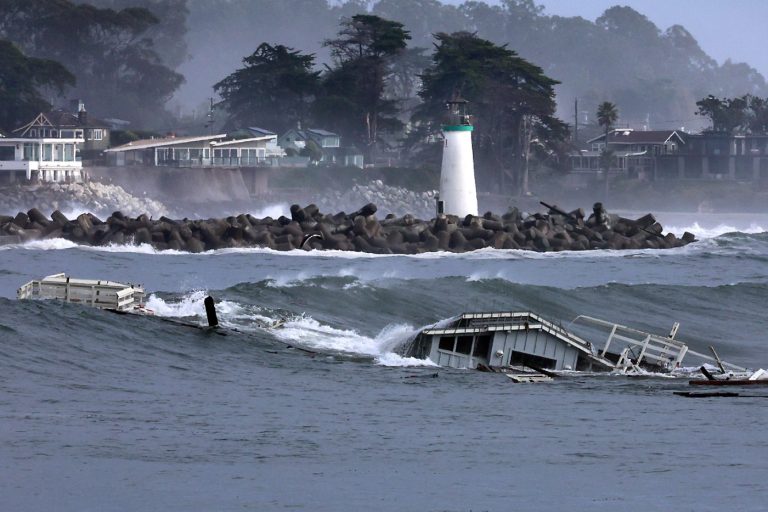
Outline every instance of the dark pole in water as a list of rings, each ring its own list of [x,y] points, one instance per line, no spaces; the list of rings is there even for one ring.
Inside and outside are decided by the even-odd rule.
[[[211,296],[207,296],[204,301],[205,308],[209,327],[218,327],[219,323],[217,317],[214,300]]]

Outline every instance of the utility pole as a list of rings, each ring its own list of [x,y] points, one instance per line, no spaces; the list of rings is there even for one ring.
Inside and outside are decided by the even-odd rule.
[[[213,135],[213,127],[215,119],[214,118],[214,98],[210,98],[210,104],[209,111],[207,115],[207,121],[205,126],[209,128],[210,135]]]
[[[578,118],[578,98],[575,98],[574,119],[574,145],[578,147],[578,123],[579,125]]]

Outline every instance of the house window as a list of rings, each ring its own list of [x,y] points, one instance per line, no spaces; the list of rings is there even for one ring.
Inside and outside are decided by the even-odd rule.
[[[44,144],[43,147],[43,161],[52,161],[53,159],[52,154],[53,156],[52,145],[53,144]]]
[[[214,149],[214,158],[219,160],[215,163],[222,163],[226,164],[233,163],[233,161],[237,161],[238,156],[237,152],[239,151],[236,149]]]
[[[83,138],[83,130],[76,130],[75,133],[75,137],[78,138]]]
[[[91,132],[91,139],[99,141],[103,139],[103,130],[101,129],[92,129]]]
[[[74,161],[74,145],[72,144],[65,144],[64,147],[64,161],[70,162]]]
[[[39,161],[39,145],[34,143],[25,143],[23,149],[23,159],[26,161]]]
[[[35,129],[31,129],[29,133],[29,136],[32,138],[37,138],[37,130]]]
[[[15,160],[15,150],[13,146],[0,146],[0,161],[11,161]]]
[[[74,130],[61,130],[61,133],[60,131],[61,138],[73,138],[75,137],[75,133]]]
[[[50,133],[52,138],[56,138],[58,137],[58,133],[57,130],[51,130]]]
[[[255,164],[258,160],[259,156],[258,155],[257,149],[253,148],[249,148],[245,149],[242,149],[242,164]]]

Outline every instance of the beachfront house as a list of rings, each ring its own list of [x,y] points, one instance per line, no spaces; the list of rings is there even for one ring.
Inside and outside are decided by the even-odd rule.
[[[601,156],[606,145],[613,155],[609,169],[610,174],[650,180],[655,178],[656,165],[659,157],[678,155],[686,143],[685,135],[675,130],[664,130],[642,131],[629,128],[611,130],[607,136],[603,134],[587,141],[588,148],[570,154],[571,172],[578,174],[595,174],[604,172]]]
[[[257,127],[247,127],[246,132],[252,137],[257,137],[265,139],[266,158],[273,162],[277,158],[281,158],[285,156],[285,152],[282,147],[278,144],[278,135],[270,130]]]
[[[103,151],[110,146],[110,125],[104,121],[93,117],[88,114],[82,101],[75,100],[72,105],[72,111],[61,109],[39,114],[30,122],[16,129],[13,133],[14,137],[31,138],[57,137],[66,138],[81,138],[82,142],[79,147],[79,157],[84,161],[94,160],[100,157]]]
[[[768,181],[768,134],[731,134],[716,132],[705,132],[700,134],[686,136],[686,150],[675,158],[661,157],[657,166],[657,179],[664,180],[719,180],[742,181]]]
[[[172,136],[139,140],[106,150],[108,166],[123,166],[138,165],[148,167],[225,167],[232,168],[266,166],[267,158],[267,145],[276,140],[276,135],[263,135],[240,138],[230,138],[225,134],[179,137]]]
[[[80,151],[85,142],[83,128],[60,122],[59,117],[50,113],[39,113],[33,121],[15,130],[12,137],[0,137],[0,184],[10,184],[24,181],[59,182],[78,182],[84,179]]]
[[[284,149],[292,148],[298,151],[305,150],[307,143],[311,140],[323,150],[331,148],[339,148],[341,140],[339,135],[322,129],[303,129],[299,128],[292,128],[279,137],[278,144]]]
[[[322,152],[322,156],[317,163],[328,165],[334,164],[342,166],[363,168],[364,164],[362,152],[353,147],[341,147],[341,138],[338,134],[320,129],[303,129],[299,127],[290,129],[278,138],[278,145],[287,152],[294,152],[300,155],[310,141],[314,142]]]

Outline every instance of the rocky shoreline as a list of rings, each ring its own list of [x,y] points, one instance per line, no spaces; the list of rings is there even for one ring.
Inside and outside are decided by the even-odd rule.
[[[298,250],[337,250],[384,254],[414,254],[437,251],[461,253],[485,248],[530,250],[538,252],[601,249],[664,249],[683,246],[696,240],[687,232],[680,238],[670,233],[664,235],[662,227],[650,213],[634,220],[607,214],[599,202],[587,220],[582,209],[567,213],[551,205],[547,213],[525,215],[514,207],[503,215],[487,213],[481,217],[469,215],[463,218],[450,215],[442,215],[427,221],[418,219],[409,214],[398,217],[392,214],[380,221],[376,217],[377,205],[370,203],[352,213],[323,214],[316,205],[291,207],[291,217],[257,219],[248,214],[201,220],[176,220],[163,216],[156,220],[145,214],[131,217],[116,211],[104,221],[89,212],[70,220],[57,209],[48,218],[37,208],[13,216],[0,216],[0,244],[17,243],[41,239],[63,238],[79,244],[96,246],[134,244],[148,244],[159,250],[175,250],[195,253],[231,247],[261,247],[281,251]]]

